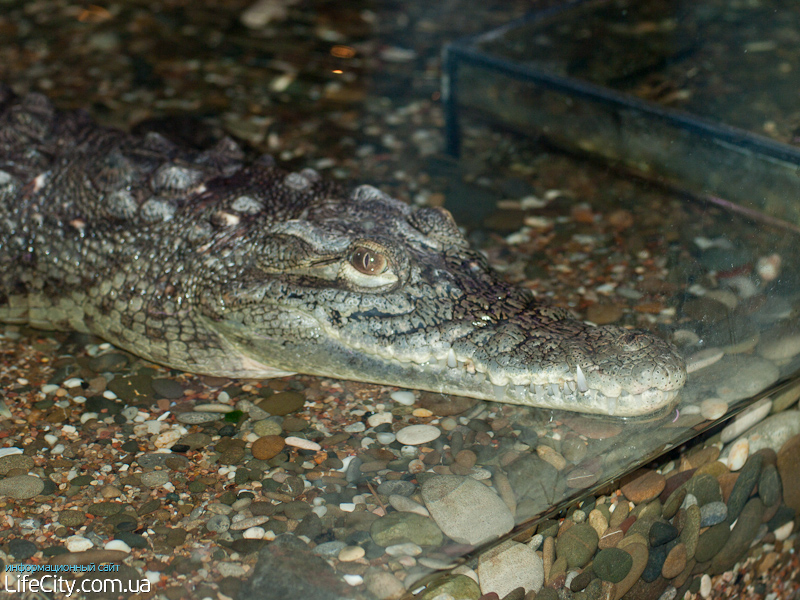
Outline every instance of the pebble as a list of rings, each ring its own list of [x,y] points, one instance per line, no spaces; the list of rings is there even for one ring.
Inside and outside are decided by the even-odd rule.
[[[413,446],[422,445],[430,442],[440,437],[441,433],[440,429],[433,425],[413,425],[405,427],[396,432],[396,439],[400,444]]]
[[[775,414],[765,419],[743,434],[740,438],[748,440],[751,454],[765,448],[771,448],[777,452],[788,439],[800,433],[800,410],[790,410],[779,414]],[[722,454],[722,459],[726,458],[731,448],[727,445]]]
[[[257,420],[253,425],[253,432],[257,435],[263,437],[280,434],[282,430],[281,424],[272,419]]]
[[[216,533],[225,533],[230,527],[231,523],[230,519],[227,515],[217,514],[210,518],[206,523],[206,527],[208,531]]]
[[[314,554],[326,558],[331,559],[337,557],[340,551],[346,546],[345,542],[338,540],[333,541],[324,542],[316,546],[313,550]]]
[[[700,586],[699,591],[702,598],[706,599],[710,597],[712,589],[712,582],[710,576],[706,573],[701,576],[700,582]]]
[[[763,455],[759,454],[755,454],[750,456],[741,470],[738,477],[735,482],[726,502],[728,509],[728,516],[731,522],[735,521],[738,517],[745,504],[755,488],[760,477],[763,460]]]
[[[759,498],[752,498],[745,506],[730,533],[728,540],[712,560],[709,570],[709,574],[718,574],[728,570],[738,561],[750,545],[754,538],[761,524],[764,510],[763,504]]]
[[[782,484],[776,466],[772,464],[768,464],[763,467],[758,483],[758,493],[766,507],[772,507],[782,499]]]
[[[494,592],[503,597],[520,587],[527,591],[537,592],[542,588],[544,581],[544,567],[542,559],[529,546],[509,540],[479,556],[477,572],[482,593]]]
[[[361,559],[365,556],[366,552],[364,548],[360,546],[346,546],[340,550],[337,557],[339,561],[346,562],[351,562],[356,561]]]
[[[164,398],[171,399],[178,399],[183,397],[184,389],[182,385],[172,379],[160,378],[158,379],[154,379],[150,382],[154,392]]]
[[[0,496],[5,496],[17,499],[25,499],[32,498],[40,494],[45,489],[45,482],[41,478],[31,475],[17,475],[0,480]]]
[[[783,493],[784,503],[790,508],[794,510],[796,514],[800,514],[800,435],[796,435],[785,442],[777,454],[777,469],[779,473],[783,488]]]
[[[242,539],[254,539],[258,540],[266,538],[267,531],[262,527],[258,526],[254,526],[246,529],[242,532]]]
[[[681,574],[686,567],[687,561],[687,550],[685,544],[679,543],[672,548],[668,553],[662,567],[661,574],[665,579],[671,579]]]
[[[401,544],[396,544],[385,548],[385,551],[388,555],[397,557],[402,556],[417,556],[423,552],[422,548],[416,544],[410,543],[405,543]]]
[[[35,463],[32,457],[15,452],[11,452],[0,459],[0,475],[6,475],[11,469],[29,471],[34,468]]]
[[[268,435],[266,436],[262,436],[253,443],[251,450],[253,457],[259,460],[270,460],[283,450],[286,444],[284,438],[278,435]]]
[[[93,542],[85,537],[75,535],[66,538],[65,543],[66,548],[72,553],[83,552],[88,550],[94,546]]]
[[[374,521],[370,528],[370,534],[373,540],[377,545],[385,547],[405,543],[413,543],[423,547],[440,546],[443,540],[442,532],[432,519],[413,513],[397,512],[388,514]]]
[[[710,527],[726,520],[728,513],[728,508],[726,504],[722,502],[711,502],[700,507],[700,513],[701,517],[700,524],[701,528]]]
[[[149,487],[156,487],[163,486],[169,483],[169,473],[166,471],[151,471],[139,474],[139,479],[142,485]]]
[[[177,420],[181,423],[193,425],[196,425],[214,422],[220,419],[220,415],[215,413],[189,412],[185,412],[177,415]]]
[[[700,413],[704,419],[714,421],[723,417],[727,412],[729,407],[728,403],[718,398],[709,398],[701,402],[700,407]]]
[[[559,535],[556,544],[556,552],[558,557],[563,557],[566,561],[569,568],[581,568],[585,566],[592,557],[598,546],[599,538],[594,529],[589,524],[583,523],[574,525]]]
[[[427,588],[423,594],[418,597],[418,600],[478,600],[481,596],[481,590],[476,582],[465,574],[454,575],[446,576],[436,581]]]
[[[630,571],[633,564],[633,558],[629,553],[623,550],[615,548],[609,548],[598,551],[592,562],[592,569],[597,576],[604,581],[608,581],[614,583],[618,583],[624,579]]]
[[[664,489],[666,482],[665,477],[656,471],[647,471],[634,480],[622,487],[621,491],[627,499],[636,504],[646,503],[658,497]]]
[[[770,398],[763,398],[753,404],[735,417],[733,421],[722,430],[720,434],[720,440],[724,443],[734,440],[750,428],[764,419],[770,412],[772,405]]]
[[[514,518],[505,502],[488,487],[470,477],[454,475],[437,475],[427,479],[422,486],[421,494],[426,507],[443,532],[456,542],[473,545],[478,545],[496,539],[511,530],[514,525]]]
[[[194,406],[194,411],[199,412],[218,413],[227,414],[232,412],[236,409],[229,405],[218,403],[205,403],[203,404],[199,404]]]
[[[104,546],[104,549],[107,550],[120,551],[129,553],[131,552],[131,548],[128,544],[123,541],[119,539],[109,540]]]
[[[721,359],[725,354],[723,350],[718,348],[706,348],[693,354],[686,359],[686,367],[687,373],[692,373],[712,365]]]
[[[397,494],[393,494],[389,496],[389,504],[398,511],[403,512],[409,512],[421,515],[422,516],[430,516],[429,511],[423,506],[417,502],[405,496]]]
[[[296,447],[301,449],[313,451],[317,451],[321,450],[321,446],[317,443],[306,439],[294,436],[289,437],[285,438],[285,444],[289,446]]]
[[[727,460],[727,466],[730,471],[738,471],[743,467],[749,455],[750,449],[749,444],[749,440],[745,438],[746,439],[740,439],[731,445],[730,451]]]
[[[790,359],[800,353],[800,334],[791,328],[783,327],[778,327],[763,334],[757,349],[760,355],[769,360],[777,362],[781,362]]]
[[[409,391],[395,391],[390,394],[390,398],[396,402],[402,405],[407,406],[412,406],[416,402],[416,398],[413,392]]]
[[[259,408],[275,416],[283,416],[303,409],[305,402],[305,397],[301,394],[297,392],[288,391],[277,393],[257,403]]]
[[[396,600],[405,594],[406,589],[404,585],[394,574],[379,569],[375,569],[367,572],[364,577],[364,582],[367,589],[377,600]]]

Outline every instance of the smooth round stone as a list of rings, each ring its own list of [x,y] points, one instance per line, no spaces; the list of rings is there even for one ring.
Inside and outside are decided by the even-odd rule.
[[[780,449],[777,455],[777,467],[783,487],[783,494],[784,502],[789,508],[793,509],[796,513],[800,513],[800,434],[789,439]]]
[[[206,434],[200,433],[192,433],[182,437],[178,442],[180,444],[188,447],[188,450],[192,451],[206,447],[211,444],[212,438]]]
[[[282,431],[281,424],[272,419],[265,419],[254,422],[253,426],[253,432],[260,437],[264,437],[272,435],[279,435]]]
[[[177,428],[170,428],[157,436],[153,442],[156,448],[163,449],[172,447],[182,436],[182,431]]]
[[[283,416],[296,411],[302,410],[305,403],[305,396],[297,392],[287,391],[289,392],[279,392],[257,403],[258,407],[272,415],[279,416]]]
[[[334,541],[325,542],[316,546],[313,550],[313,553],[324,558],[336,558],[341,550],[346,546],[345,542],[336,540]]]
[[[118,539],[107,541],[103,548],[106,550],[121,551],[131,553],[131,547],[126,543],[122,540]]]
[[[632,558],[633,562],[630,570],[627,576],[621,581],[615,584],[616,593],[615,597],[621,597],[630,590],[639,579],[643,573],[647,565],[649,558],[649,552],[644,539],[635,535],[624,539],[619,543],[618,549],[624,549]],[[600,589],[598,589],[597,599],[600,597]]]
[[[764,506],[759,498],[752,498],[745,506],[736,522],[724,547],[714,556],[709,570],[710,574],[719,574],[730,569],[746,552],[754,538],[761,524],[764,511]]]
[[[406,590],[402,582],[392,573],[383,571],[379,569],[374,569],[367,572],[364,576],[364,583],[370,593],[378,600],[394,600],[403,596]]]
[[[181,423],[193,425],[198,424],[202,424],[214,422],[220,420],[221,416],[222,415],[215,413],[189,412],[179,413],[176,419]]]
[[[142,484],[148,487],[157,487],[165,485],[169,482],[169,473],[166,471],[151,471],[149,472],[141,473],[138,478]]]
[[[446,576],[438,580],[426,589],[424,593],[419,597],[419,600],[438,600],[451,598],[462,600],[478,600],[481,596],[481,590],[476,582],[468,576],[459,574],[455,575]]]
[[[230,527],[231,523],[230,518],[226,515],[217,514],[210,518],[206,523],[206,528],[210,531],[216,533],[223,533],[227,531]]]
[[[236,409],[234,407],[226,404],[218,403],[206,403],[202,404],[194,405],[194,411],[199,412],[218,413],[227,414],[232,412]]]
[[[774,465],[768,464],[762,470],[758,483],[758,493],[766,507],[771,507],[781,500],[782,494],[782,488],[780,478],[777,469]]]
[[[86,522],[87,518],[86,513],[80,510],[65,510],[58,513],[58,523],[67,527],[80,527]]]
[[[441,434],[441,430],[435,426],[422,424],[424,425],[414,425],[408,426],[396,432],[396,438],[398,442],[404,445],[416,446],[428,443],[438,438]]]
[[[394,495],[409,496],[414,493],[417,487],[414,483],[404,480],[386,480],[379,484],[377,488],[378,494],[389,496]]]
[[[628,574],[633,564],[633,558],[629,553],[623,550],[615,548],[607,548],[599,551],[595,556],[592,565],[592,569],[597,576],[604,581],[615,583],[622,581]]]
[[[373,540],[377,545],[385,547],[405,543],[413,543],[423,547],[440,546],[443,540],[442,532],[432,519],[413,513],[405,513],[398,512],[388,514],[374,521],[370,528],[370,534]]]
[[[730,402],[750,397],[765,389],[779,378],[779,369],[770,361],[753,356],[730,355],[724,359],[740,359],[731,361],[722,360],[703,370],[703,374],[713,370],[719,365],[725,365],[721,372],[714,374],[720,378],[715,380],[719,382],[716,388],[717,397]]]
[[[662,545],[676,538],[679,533],[678,529],[669,523],[657,521],[652,524],[649,532],[648,539],[650,546],[653,547]]]
[[[286,445],[306,450],[315,451],[321,450],[321,446],[317,443],[306,439],[294,436],[289,437],[285,438]]]
[[[727,522],[723,522],[711,527],[700,535],[698,541],[694,557],[697,562],[701,563],[711,560],[724,546],[730,535],[730,527]]]
[[[8,542],[8,546],[10,553],[14,558],[16,562],[20,562],[25,561],[35,555],[38,550],[38,548],[36,544],[28,540],[16,538]],[[8,588],[6,591],[10,591]]]
[[[800,334],[790,328],[782,327],[778,327],[766,333],[762,336],[758,347],[758,351],[760,355],[769,360],[779,362],[787,360],[797,355],[800,351]]]
[[[421,492],[424,503],[433,518],[445,534],[458,543],[477,545],[496,539],[511,530],[514,525],[514,518],[505,502],[490,488],[470,477],[454,475],[436,475],[425,480]]]
[[[763,455],[759,454],[754,454],[747,460],[734,484],[727,501],[728,512],[728,516],[731,522],[735,521],[738,517],[745,504],[755,488],[760,477],[763,460]]]
[[[680,540],[686,547],[687,553],[687,559],[693,558],[695,554],[699,536],[701,515],[699,506],[696,505],[686,508],[682,519],[681,527]]]
[[[408,497],[397,494],[393,494],[389,496],[389,504],[398,511],[403,512],[409,512],[421,515],[422,516],[430,516],[429,511],[422,505]]]
[[[178,399],[183,397],[184,389],[182,385],[175,381],[170,379],[153,379],[151,382],[151,386],[154,392],[164,398],[171,399]]]
[[[257,527],[269,521],[269,517],[264,515],[242,518],[238,518],[240,515],[232,519],[230,529],[234,531],[243,531],[250,528]]]
[[[800,433],[800,410],[790,410],[779,414],[775,414],[765,419],[740,437],[749,441],[751,454],[765,448],[771,448],[777,452],[788,439]],[[721,456],[721,460],[726,459],[730,451],[730,446],[726,446]]]
[[[0,458],[0,475],[6,475],[10,470],[15,469],[29,471],[34,468],[35,464],[34,460],[30,456],[16,453],[12,454],[9,454]]]
[[[628,500],[637,504],[648,502],[658,497],[665,488],[666,480],[664,476],[655,471],[647,471],[636,479],[625,485],[620,490]]]
[[[762,398],[734,418],[733,422],[726,426],[720,434],[720,440],[724,443],[734,440],[750,428],[764,419],[769,413],[773,404],[769,398]]]
[[[556,544],[556,548],[557,556],[565,558],[569,568],[582,568],[592,557],[597,548],[599,538],[596,532],[590,525],[584,523],[572,526],[558,537]]]
[[[679,543],[669,551],[662,567],[661,575],[666,579],[671,579],[681,574],[686,567],[687,563],[687,550],[685,544]]]
[[[485,593],[494,592],[503,598],[520,586],[526,591],[538,592],[542,588],[544,581],[544,569],[543,560],[527,545],[509,540],[482,554],[478,560],[477,572],[481,587],[481,591]]]
[[[701,516],[700,525],[701,528],[710,527],[724,521],[728,514],[728,508],[726,504],[722,502],[712,502],[701,507],[700,512]]]
[[[787,539],[792,532],[794,527],[794,521],[788,521],[788,522],[775,529],[774,534],[776,540],[781,542]]]
[[[262,527],[258,526],[254,526],[246,529],[242,532],[242,538],[245,539],[259,540],[264,539],[266,535],[266,530]]]
[[[422,548],[416,544],[408,543],[404,543],[386,547],[385,550],[386,554],[396,557],[405,556],[417,556],[423,552]]]
[[[721,359],[725,354],[723,350],[718,348],[706,348],[693,354],[686,359],[686,367],[687,373],[692,373],[712,365]]]
[[[278,435],[270,435],[261,437],[254,442],[251,448],[251,451],[254,457],[259,460],[270,460],[282,451],[285,446],[285,442],[284,438]]]
[[[727,412],[729,407],[728,403],[718,398],[709,398],[702,401],[700,405],[700,414],[704,419],[714,421],[723,417]]]
[[[712,581],[709,575],[706,573],[702,575],[700,582],[699,592],[702,598],[706,599],[710,597],[712,590]]]
[[[17,475],[0,480],[0,496],[7,496],[16,499],[25,499],[32,498],[40,494],[45,489],[45,482],[38,477],[31,475]]]
[[[732,444],[728,455],[726,464],[730,471],[734,472],[740,470],[744,465],[750,453],[749,440],[745,438],[738,440]]]
[[[800,399],[800,384],[796,384],[779,392],[773,397],[773,402],[772,413],[779,413],[788,409]]]
[[[388,445],[394,442],[396,438],[395,434],[388,432],[383,432],[376,434],[376,438],[379,443],[383,445]]]
[[[87,551],[94,546],[93,541],[81,536],[76,535],[74,536],[69,536],[65,541],[65,545],[69,552],[74,553]]]
[[[391,399],[400,404],[406,406],[412,406],[416,402],[416,398],[413,392],[409,391],[400,390],[391,393],[390,396]]]
[[[719,482],[716,478],[706,474],[695,475],[695,476],[688,480],[684,486],[687,494],[687,499],[690,496],[694,497],[694,503],[702,506],[707,503],[722,500],[722,494]]]
[[[340,550],[337,557],[339,561],[346,562],[351,562],[356,561],[361,559],[365,556],[366,552],[364,548],[360,546],[346,546]]]

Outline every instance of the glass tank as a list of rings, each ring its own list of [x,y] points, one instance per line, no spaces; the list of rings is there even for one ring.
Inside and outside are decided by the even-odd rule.
[[[265,164],[264,153],[293,175],[374,186],[419,210],[445,208],[499,279],[535,298],[535,315],[572,315],[577,347],[601,355],[588,341],[598,326],[643,332],[652,345],[673,348],[686,380],[655,411],[620,417],[619,406],[638,401],[620,393],[589,413],[581,399],[586,375],[526,390],[504,384],[491,399],[413,389],[407,380],[385,385],[299,373],[267,379],[232,379],[169,368],[86,333],[35,328],[11,316],[10,290],[0,294],[0,426],[0,562],[8,591],[50,594],[53,580],[76,597],[271,600],[650,598],[797,593],[795,545],[800,477],[800,216],[793,100],[800,54],[800,8],[786,2],[550,2],[552,8],[530,15],[508,2],[423,4],[141,1],[84,7],[56,0],[5,1],[0,19],[0,81],[39,107],[83,111],[97,123],[200,153],[228,136],[238,141],[245,164]],[[13,143],[19,124],[0,96],[0,145]],[[521,404],[527,394],[550,401],[568,390],[572,411]],[[5,198],[7,180],[0,180],[0,215],[16,214]],[[24,154],[0,164],[0,177],[32,156]],[[444,369],[449,354],[413,368]],[[38,190],[46,172],[22,189]]]

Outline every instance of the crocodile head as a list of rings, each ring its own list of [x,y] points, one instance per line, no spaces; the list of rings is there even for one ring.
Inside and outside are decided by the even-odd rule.
[[[509,285],[489,268],[483,256],[470,248],[447,211],[436,208],[414,209],[368,186],[360,186],[346,200],[318,201],[288,219],[278,220],[249,236],[247,262],[234,277],[230,272],[223,292],[206,292],[206,326],[226,340],[232,358],[241,362],[240,376],[250,369],[255,377],[266,371],[299,372],[413,388],[520,404],[618,416],[645,415],[671,405],[686,378],[684,363],[670,343],[648,333],[609,326],[595,327],[570,317],[567,312],[540,304],[529,290]],[[214,371],[199,365],[198,371]]]

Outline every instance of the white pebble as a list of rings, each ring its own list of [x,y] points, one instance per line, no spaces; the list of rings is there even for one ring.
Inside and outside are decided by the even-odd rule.
[[[290,436],[285,439],[285,444],[291,446],[307,450],[316,451],[321,450],[321,446],[316,443],[306,439],[294,436]]]
[[[390,394],[391,399],[398,403],[403,405],[410,406],[416,402],[416,398],[413,392],[407,391],[396,391]]]
[[[105,390],[102,394],[104,398],[108,399],[113,400],[117,398],[117,396],[113,391],[109,390]]]
[[[714,364],[724,356],[724,352],[718,348],[706,348],[693,354],[686,359],[686,369],[687,373],[692,373]]]
[[[786,540],[793,531],[794,521],[789,521],[776,529],[774,533],[775,537],[777,541],[782,541]]]
[[[422,548],[414,543],[409,542],[392,545],[387,547],[385,549],[386,554],[394,557],[405,556],[417,556],[422,553]]]
[[[131,553],[131,547],[122,540],[115,539],[107,542],[104,546],[104,550],[113,550],[126,552]]]
[[[63,454],[65,450],[65,448],[64,444],[57,444],[51,448],[51,454],[54,455],[59,456]]]
[[[711,577],[707,574],[703,574],[701,578],[700,587],[700,594],[704,599],[709,597],[711,595],[712,587]]]
[[[206,403],[204,404],[196,405],[193,410],[196,412],[222,413],[226,414],[235,411],[234,407],[225,404],[217,403]]]
[[[144,578],[148,580],[152,584],[156,584],[160,582],[161,578],[161,573],[157,571],[151,571],[149,570],[144,573]]]
[[[266,530],[262,527],[258,526],[254,526],[247,529],[242,533],[242,537],[246,539],[263,539],[266,534]]]
[[[172,428],[159,434],[153,442],[156,448],[162,449],[171,447],[173,445],[182,437],[183,433],[182,428]]]
[[[394,418],[391,412],[380,412],[370,416],[367,420],[370,427],[376,427],[382,424],[391,424]]]
[[[700,408],[700,412],[704,419],[715,421],[726,414],[729,408],[727,402],[724,401],[718,398],[708,398],[701,403]]]
[[[83,382],[83,380],[79,378],[70,378],[63,382],[63,387],[68,388],[80,387]]]
[[[340,503],[338,508],[344,512],[352,512],[354,511],[356,507],[355,503]]]
[[[396,438],[395,434],[388,432],[384,432],[376,434],[376,438],[379,443],[383,445],[388,445],[394,442]]]
[[[42,386],[41,391],[46,395],[54,393],[59,389],[59,386],[55,384],[46,384]]]
[[[80,423],[84,424],[90,420],[94,419],[98,419],[98,413],[94,412],[85,412],[81,414],[80,419]]]
[[[365,549],[360,546],[346,546],[340,550],[338,555],[338,559],[343,562],[352,562],[360,559],[365,556]]]
[[[22,448],[10,447],[5,448],[0,448],[0,458],[11,455],[22,454],[23,452]]]
[[[745,438],[735,442],[731,447],[727,463],[728,468],[732,471],[738,471],[743,467],[749,455],[749,440]]]
[[[94,544],[88,539],[81,536],[75,535],[69,537],[65,540],[65,544],[67,548],[70,552],[82,552],[88,550],[93,547]]]
[[[363,577],[359,575],[347,574],[342,577],[348,584],[354,587],[363,584]]]
[[[736,416],[732,423],[725,427],[720,434],[720,439],[724,444],[735,439],[743,433],[762,420],[769,414],[772,406],[772,401],[768,398],[763,398],[746,409],[743,412]]]
[[[358,421],[349,425],[348,425],[343,428],[345,432],[350,433],[360,433],[366,431],[366,425],[362,421]]]
[[[441,431],[437,427],[430,425],[412,425],[399,430],[396,434],[397,441],[404,445],[409,445],[414,446],[428,443],[440,437]]]

